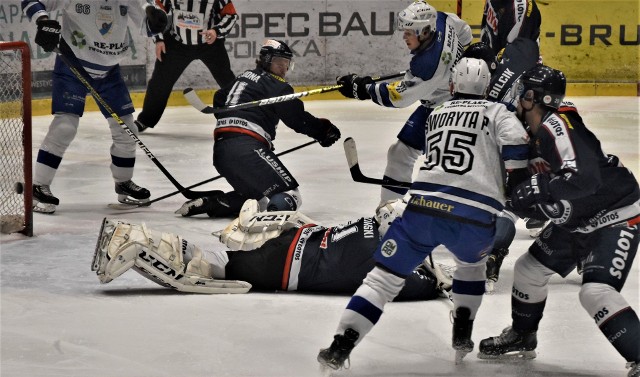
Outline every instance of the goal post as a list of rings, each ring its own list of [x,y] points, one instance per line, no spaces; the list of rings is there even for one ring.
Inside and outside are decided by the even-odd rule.
[[[24,42],[0,42],[0,196],[0,232],[5,234],[19,232],[29,236],[33,236],[32,160],[31,67],[29,46]]]

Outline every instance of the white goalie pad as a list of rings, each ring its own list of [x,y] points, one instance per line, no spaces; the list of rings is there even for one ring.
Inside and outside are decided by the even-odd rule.
[[[195,247],[191,250],[192,258],[189,264],[185,264],[183,257],[183,248],[188,244],[181,237],[168,233],[161,233],[148,230],[144,224],[132,224],[104,219],[100,234],[92,268],[97,274],[102,283],[108,283],[132,267],[147,278],[163,286],[170,287],[183,292],[212,294],[213,293],[247,293],[251,287],[249,283],[242,281],[219,280],[213,279],[210,273],[211,267],[203,257],[202,252],[199,248]]]
[[[298,228],[304,225],[315,222],[305,215],[297,211],[285,211],[259,212],[259,206],[256,200],[250,199],[245,202],[240,212],[240,216],[230,223],[220,234],[219,239],[224,244],[231,250],[241,250],[245,251],[255,249],[261,246],[269,240],[278,236],[285,231],[294,228]]]

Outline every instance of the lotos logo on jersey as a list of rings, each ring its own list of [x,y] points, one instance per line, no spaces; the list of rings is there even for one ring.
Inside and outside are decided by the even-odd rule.
[[[392,239],[388,239],[382,244],[381,249],[381,254],[385,257],[392,257],[397,251],[397,243]]]

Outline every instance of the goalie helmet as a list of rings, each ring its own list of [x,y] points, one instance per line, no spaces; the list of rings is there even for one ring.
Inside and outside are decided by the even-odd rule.
[[[270,70],[270,67],[274,57],[279,57],[284,58],[291,61],[293,57],[293,53],[291,49],[282,41],[269,39],[270,40],[266,40],[260,50],[259,55],[257,62],[262,68],[268,71]]]
[[[425,35],[435,31],[436,27],[437,15],[436,9],[425,1],[421,0],[417,0],[411,4],[405,9],[398,14],[397,21],[397,31],[412,30],[415,32],[416,36]]]
[[[484,60],[492,74],[497,68],[497,62],[496,55],[488,44],[484,42],[477,42],[470,45],[464,52],[462,56],[464,58],[469,58],[480,59]]]
[[[527,92],[532,91],[534,103],[538,103],[556,109],[560,106],[565,96],[566,88],[566,78],[563,72],[544,65],[539,65],[527,71],[514,84],[515,89],[512,89],[512,95],[517,99],[523,98]]]
[[[451,75],[451,82],[453,86],[453,93],[457,93],[478,96],[484,96],[490,81],[491,75],[488,67],[484,60],[471,58],[463,58],[453,67]]]

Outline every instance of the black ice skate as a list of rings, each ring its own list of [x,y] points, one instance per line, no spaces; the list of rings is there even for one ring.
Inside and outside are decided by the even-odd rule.
[[[122,182],[115,182],[115,190],[118,195],[118,202],[126,204],[139,205],[145,203],[149,201],[150,191],[137,185],[130,180]]]
[[[228,208],[228,204],[224,200],[224,191],[217,191],[211,196],[199,198],[187,201],[177,210],[173,213],[182,215],[184,217],[188,217],[206,213],[214,216],[217,209],[222,206]]]
[[[452,346],[455,351],[456,349],[455,363],[459,364],[466,355],[474,349],[474,343],[471,338],[473,327],[473,322],[470,318],[471,313],[469,308],[465,307],[458,307],[453,315],[453,325]]]
[[[355,346],[355,342],[359,339],[359,333],[352,329],[346,329],[344,335],[339,334],[335,335],[332,343],[329,348],[321,349],[317,357],[317,361],[323,366],[336,370],[343,368],[348,369],[350,365],[349,358],[350,353]],[[345,361],[347,365],[345,367]]]
[[[499,249],[493,249],[487,260],[486,265],[486,276],[487,280],[486,289],[488,292],[492,292],[494,283],[498,281],[501,266],[505,257],[509,254],[509,250],[505,248]]]
[[[54,213],[58,204],[59,206],[59,199],[51,193],[49,185],[33,185],[33,210],[36,212],[50,214]]]
[[[483,339],[480,344],[479,349],[478,358],[483,359],[514,359],[518,358],[527,359],[532,359],[536,357],[535,349],[537,346],[537,341],[536,332],[517,332],[511,327],[506,327],[499,336]]]

